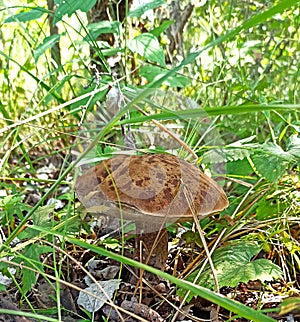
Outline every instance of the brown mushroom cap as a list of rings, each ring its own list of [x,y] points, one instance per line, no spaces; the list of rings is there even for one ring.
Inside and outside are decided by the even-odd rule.
[[[172,155],[162,154],[154,154],[138,156],[119,155],[101,162],[90,169],[77,179],[75,190],[80,200],[90,213],[103,213],[128,220],[147,222],[157,224],[162,224],[168,222],[180,222],[193,220],[193,214],[200,218],[222,211],[228,206],[228,201],[222,188],[214,181],[192,164]]]

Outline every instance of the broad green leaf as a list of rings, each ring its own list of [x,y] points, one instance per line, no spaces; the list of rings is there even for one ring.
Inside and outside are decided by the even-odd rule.
[[[241,159],[243,160],[238,160],[226,163],[226,170],[229,175],[232,175],[245,176],[249,175],[254,172],[253,171],[252,167],[250,165],[248,160],[246,159]]]
[[[83,12],[87,12],[96,4],[97,0],[87,0],[83,1],[76,1],[79,2],[79,8],[77,8]]]
[[[32,288],[36,283],[36,273],[35,273],[31,270],[23,268],[22,271],[22,289],[24,294],[25,294],[32,289]]]
[[[34,51],[33,55],[34,55],[35,62],[37,62],[40,56],[48,49],[52,48],[59,40],[61,36],[61,34],[56,34],[48,37],[45,37],[42,44],[37,47]]]
[[[296,135],[291,135],[287,141],[287,152],[295,157],[299,159],[300,157],[300,138]]]
[[[73,0],[56,0],[55,3],[57,7],[54,17],[53,24],[54,25],[62,19],[64,15],[68,14],[68,16],[71,16],[77,10],[81,10],[82,12],[86,12],[90,10],[95,4],[97,0],[87,0],[83,1]]]
[[[274,143],[270,142],[269,142],[262,145],[262,152],[264,152],[267,154],[275,156],[283,160],[284,161],[291,161],[293,160],[293,156],[288,152],[286,152],[278,145]]]
[[[129,17],[139,17],[145,13],[146,11],[154,9],[166,3],[164,0],[154,0],[152,1],[140,1],[142,4],[139,6],[130,10],[128,16]]]
[[[127,47],[134,53],[138,54],[143,57],[143,58],[152,62],[155,62],[162,66],[165,66],[164,53],[159,43],[157,38],[153,35],[149,33],[144,33],[127,42]]]
[[[150,82],[155,81],[153,80],[158,79],[164,75],[169,71],[167,70],[159,67],[157,66],[147,65],[140,68],[139,73],[140,76],[144,77]],[[174,74],[176,75],[172,75],[162,83],[164,84],[171,87],[184,87],[190,84],[190,79],[180,74]]]
[[[228,266],[228,270],[223,274],[219,280],[220,286],[229,286],[233,287],[237,286],[241,282],[246,283],[250,281],[256,280],[265,281],[270,281],[277,278],[280,278],[282,274],[280,267],[273,263],[269,260],[265,259],[257,259],[252,262],[246,263],[243,265],[231,265],[231,270]],[[223,264],[226,266],[226,263]]]
[[[220,263],[225,260],[231,262],[239,263],[242,262],[244,263],[249,261],[252,257],[258,254],[260,250],[259,246],[254,242],[245,241],[242,241],[238,242],[233,242],[215,251],[213,257],[214,261]]]
[[[275,182],[281,179],[285,172],[287,164],[295,159],[291,153],[284,151],[279,145],[269,142],[264,144],[259,148],[255,152],[251,157],[254,166],[258,173],[266,179],[272,182]]]
[[[279,216],[278,215],[279,208],[278,207],[278,202],[274,202],[274,199],[268,201],[266,195],[265,197],[261,199],[258,203],[258,206],[256,210],[256,218],[259,220],[264,220],[269,219],[275,217]]]
[[[55,205],[46,205],[37,209],[32,216],[33,224],[38,226],[45,227],[43,228],[51,227],[52,225],[49,214],[50,214],[54,211]],[[24,230],[19,234],[19,238],[20,240],[29,239],[34,237],[38,235],[39,233],[38,231],[30,227],[28,227],[28,228]]]
[[[247,157],[251,154],[251,149],[249,148],[232,148],[230,149],[225,149],[226,159],[226,161],[230,162],[231,161],[241,160]]]
[[[260,249],[256,243],[247,241],[241,241],[237,242],[233,242],[215,251],[212,258],[216,271],[217,279],[219,283],[219,287],[227,286],[236,287],[241,282],[246,283],[252,280],[270,281],[275,278],[280,278],[282,274],[280,267],[265,259],[258,259],[252,260],[253,257],[259,253]],[[200,275],[198,279],[198,284],[210,289],[214,289],[215,285],[210,268],[208,264],[207,267]],[[186,279],[191,282],[194,282],[199,270],[196,270]],[[179,290],[179,295],[183,296],[186,292],[182,290]],[[193,294],[189,298],[190,301]]]
[[[255,168],[259,174],[267,180],[271,182],[276,182],[281,179],[281,177],[285,174],[287,163],[286,161],[279,157],[262,153],[257,153],[251,157],[251,159],[253,163]]]
[[[34,225],[38,225],[44,227],[48,225],[49,225],[50,219],[49,213],[50,214],[54,211],[55,207],[54,203],[50,205],[45,205],[36,210],[32,217],[33,223]]]
[[[30,10],[31,11],[21,12],[19,13],[9,17],[3,22],[7,23],[19,21],[20,22],[25,22],[38,19],[39,18],[44,14],[47,13],[47,9],[46,11],[45,9],[40,7],[37,7]]]
[[[230,162],[234,161],[241,160],[248,157],[251,153],[251,150],[246,148],[231,148],[227,147],[229,148],[219,148],[211,150],[208,151],[203,154],[203,162],[207,164],[217,163],[224,162]]]

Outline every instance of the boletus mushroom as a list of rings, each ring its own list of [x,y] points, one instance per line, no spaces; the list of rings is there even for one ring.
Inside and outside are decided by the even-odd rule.
[[[77,179],[75,190],[80,201],[90,213],[102,213],[127,220],[134,221],[136,225],[136,259],[162,270],[168,257],[168,237],[165,227],[165,223],[192,221],[196,216],[200,219],[212,214],[220,212],[228,206],[228,201],[224,192],[218,184],[202,172],[195,166],[173,155],[160,154],[138,156],[118,155],[110,159],[101,162],[90,169]]]

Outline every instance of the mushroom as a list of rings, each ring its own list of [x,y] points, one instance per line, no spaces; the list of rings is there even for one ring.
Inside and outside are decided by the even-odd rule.
[[[90,213],[102,213],[127,220],[134,221],[136,225],[136,258],[158,269],[164,269],[168,254],[168,238],[165,223],[192,221],[196,216],[200,219],[212,214],[220,212],[228,206],[228,201],[224,192],[218,184],[190,163],[172,155],[162,154],[152,154],[139,156],[118,155],[106,160],[91,168],[76,180],[75,190],[80,201]]]

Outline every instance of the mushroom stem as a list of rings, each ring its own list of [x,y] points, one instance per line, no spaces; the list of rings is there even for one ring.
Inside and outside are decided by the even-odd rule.
[[[136,248],[134,258],[148,265],[156,268],[160,270],[164,270],[168,255],[168,234],[166,228],[162,228],[162,224],[156,224],[142,223],[138,222],[140,223],[136,223]],[[146,279],[150,280],[149,278],[147,273]],[[150,278],[152,280],[154,278]]]

